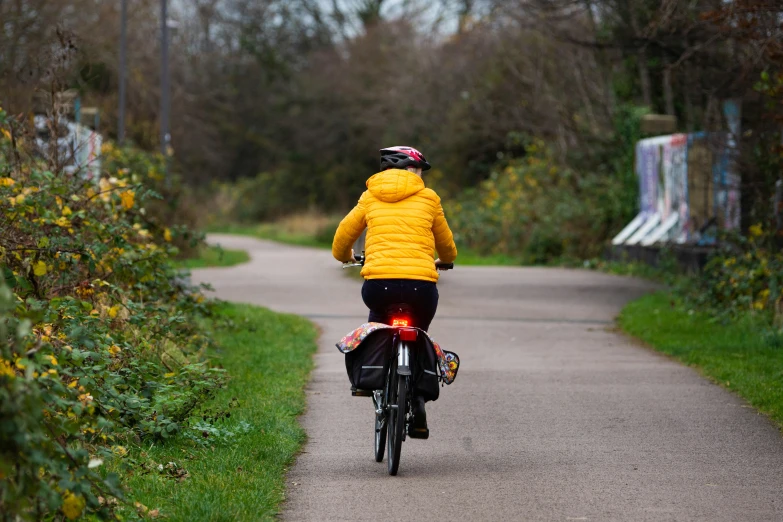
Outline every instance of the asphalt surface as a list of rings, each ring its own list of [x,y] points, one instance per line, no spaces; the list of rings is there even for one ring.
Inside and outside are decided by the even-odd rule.
[[[431,439],[405,441],[398,476],[388,477],[385,463],[375,463],[372,454],[373,414],[370,398],[351,398],[343,358],[333,344],[367,318],[358,280],[345,276],[327,251],[285,246],[253,239],[216,235],[209,238],[227,248],[248,250],[252,261],[238,267],[194,271],[194,279],[211,283],[220,298],[308,316],[323,329],[314,373],[307,389],[308,409],[301,421],[310,438],[288,477],[284,520],[481,520],[756,521],[783,520],[783,438],[774,426],[737,397],[700,377],[696,372],[642,347],[616,332],[612,321],[624,303],[651,289],[645,282],[586,271],[542,268],[460,267],[440,278],[440,307],[430,332],[444,348],[458,353],[462,364],[456,383],[441,389],[440,399],[427,407]]]

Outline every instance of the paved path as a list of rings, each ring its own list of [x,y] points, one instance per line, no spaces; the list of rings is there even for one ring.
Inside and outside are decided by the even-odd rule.
[[[372,412],[369,398],[351,398],[342,356],[333,343],[367,317],[359,294],[361,282],[345,277],[328,252],[227,236],[210,237],[227,248],[246,249],[252,262],[233,268],[195,270],[195,279],[212,282],[220,298],[261,305],[310,317],[323,329],[315,372],[307,390],[308,412],[301,418],[310,440],[288,476],[288,497],[282,518],[289,520],[523,520],[676,521],[693,520],[758,521],[783,520],[783,437],[768,421],[731,394],[699,377],[695,372],[639,346],[614,331],[612,320],[625,302],[650,289],[643,282],[591,272],[544,268],[459,267],[440,278],[440,308],[430,331],[444,347],[459,353],[462,365],[458,379],[427,407],[432,438],[404,442],[399,476],[388,477],[385,464],[372,459]]]

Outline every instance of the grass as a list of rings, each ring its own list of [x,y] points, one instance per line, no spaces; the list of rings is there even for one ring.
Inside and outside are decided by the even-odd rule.
[[[183,260],[179,264],[184,267],[190,269],[210,267],[229,267],[250,261],[250,258],[247,252],[242,250],[227,250],[217,247],[209,246],[202,249],[198,257]]]
[[[290,226],[286,227],[276,223],[265,223],[256,225],[225,225],[209,227],[208,232],[244,235],[289,244],[326,249],[331,249],[333,234],[333,229],[323,229],[319,232],[304,231]],[[505,254],[483,255],[464,249],[459,249],[459,254],[457,262],[460,265],[480,265],[519,266],[530,264],[525,262],[520,258]]]
[[[333,236],[341,217],[325,215],[313,212],[306,212],[292,215],[274,222],[250,225],[232,224],[207,227],[209,232],[226,233],[250,236],[290,244],[320,248],[330,248]]]
[[[132,449],[127,458],[147,463],[151,472],[144,474],[137,471],[127,481],[134,499],[169,520],[252,521],[274,518],[284,497],[284,481],[286,469],[305,440],[305,433],[296,420],[305,408],[304,388],[313,365],[312,356],[316,349],[316,329],[309,321],[292,315],[276,314],[266,309],[245,305],[227,304],[221,306],[218,316],[231,321],[231,325],[216,326],[216,336],[220,349],[212,353],[227,370],[231,380],[206,407],[213,412],[228,411],[231,417],[212,424],[215,431],[206,447],[194,442],[193,438],[203,440],[202,429],[187,428],[191,436],[181,435],[163,445],[153,445]],[[189,476],[180,481],[170,476],[175,473],[165,467],[170,462],[185,469]],[[164,465],[164,471],[159,473],[157,464]],[[234,397],[239,404],[231,404]]]
[[[265,239],[293,245],[314,247],[319,248],[331,248],[331,241],[320,240],[316,237],[311,235],[281,230],[270,224],[261,224],[257,225],[227,225],[216,227],[211,227],[207,230],[211,232],[242,235]]]
[[[689,310],[681,303],[673,300],[669,293],[661,292],[646,296],[626,306],[619,317],[619,324],[623,330],[659,351],[672,356],[686,364],[695,367],[704,375],[741,396],[783,428],[783,334],[749,315],[743,319],[724,324],[705,314]]]

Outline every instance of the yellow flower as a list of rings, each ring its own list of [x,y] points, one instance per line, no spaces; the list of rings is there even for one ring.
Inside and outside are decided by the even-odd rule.
[[[15,373],[12,368],[10,362],[0,358],[0,376],[14,377]]]
[[[68,384],[68,388],[75,388],[77,386],[78,382],[77,380],[73,380],[72,382]]]
[[[121,352],[121,348],[120,347],[116,345],[112,345],[108,350],[111,355],[116,355]]]
[[[164,239],[166,242],[170,242],[172,240],[172,236],[171,232],[169,228],[165,228],[164,231]]]
[[[72,210],[67,206],[65,206],[62,210],[62,215],[64,216],[68,216],[72,214]]]
[[[116,455],[121,457],[126,456],[128,452],[126,448],[122,446],[117,445],[112,447],[112,452]]]
[[[120,195],[122,207],[126,210],[130,210],[134,205],[135,193],[130,190],[125,190]]]
[[[70,520],[74,520],[80,517],[85,507],[86,503],[83,497],[74,494],[66,490],[63,500],[62,510],[64,515]]]
[[[71,223],[70,222],[66,216],[61,216],[61,217],[54,221],[54,224],[61,227],[65,228],[70,227]]]
[[[47,272],[47,266],[45,262],[43,261],[38,261],[33,265],[33,269],[34,275],[39,276],[44,276]]]
[[[756,224],[749,227],[749,232],[752,238],[753,237],[758,237],[762,235],[763,234],[763,230],[761,224]]]
[[[48,355],[48,358],[50,362],[53,366],[57,366],[58,364],[58,362],[55,356],[53,355]]]
[[[109,309],[108,313],[109,317],[113,319],[117,317],[119,310],[119,305],[114,305]]]
[[[7,186],[12,186],[15,184],[15,180],[9,177],[2,177],[4,178],[0,178],[0,186],[4,186],[9,187]]]

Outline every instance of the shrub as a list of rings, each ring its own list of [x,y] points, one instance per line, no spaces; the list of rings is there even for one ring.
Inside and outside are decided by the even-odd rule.
[[[525,148],[527,153],[524,158],[512,160],[500,170],[493,171],[489,179],[476,188],[467,190],[458,198],[445,203],[445,209],[458,243],[483,253],[518,255],[533,263],[543,263],[562,258],[583,259],[593,257],[602,250],[605,239],[625,220],[625,213],[614,204],[625,189],[622,181],[610,176],[578,172],[557,162],[549,148],[542,141],[534,141]]]
[[[100,473],[104,460],[125,456],[125,443],[147,439],[165,439],[179,432],[190,412],[223,382],[222,372],[204,363],[204,352],[209,340],[197,325],[209,309],[202,295],[185,283],[170,261],[179,251],[172,243],[182,238],[195,239],[183,226],[167,227],[165,219],[147,211],[145,203],[160,197],[154,190],[160,171],[160,160],[137,152],[108,148],[106,167],[111,170],[95,181],[50,170],[46,163],[29,155],[20,126],[0,112],[0,368],[0,510],[5,516],[39,520],[57,515],[72,519],[88,513],[110,519],[116,500],[124,497],[117,477]]]
[[[686,288],[686,295],[699,306],[719,314],[738,315],[743,313],[752,312],[772,318],[776,310],[780,309],[783,299],[781,289],[783,281],[783,253],[775,245],[773,235],[764,231],[761,224],[751,226],[747,237],[737,235],[724,238],[718,251],[710,257],[701,277]]]

